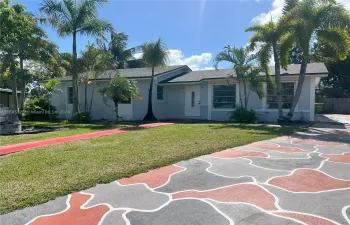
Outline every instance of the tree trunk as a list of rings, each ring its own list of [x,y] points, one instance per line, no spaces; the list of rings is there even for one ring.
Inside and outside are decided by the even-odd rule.
[[[87,112],[87,107],[88,109],[87,102],[87,94],[88,80],[87,81],[85,84],[85,85],[84,89],[85,87],[84,93],[85,91],[84,95],[85,99],[84,110],[85,115]]]
[[[243,86],[244,90],[244,105],[245,103],[244,108],[247,109],[248,98],[247,97],[247,90],[245,89],[247,89],[246,85],[246,81],[244,79],[243,83],[244,87]]]
[[[17,111],[19,110],[18,107],[17,89],[17,82],[15,74],[12,74],[11,78],[12,94],[13,108]]]
[[[238,80],[238,84],[239,94],[240,106],[243,107],[244,107],[243,102],[242,95],[241,86],[241,82],[242,81]]]
[[[74,31],[73,36],[73,47],[72,72],[73,91],[73,104],[72,119],[75,120],[76,118],[76,113],[78,113],[80,111],[79,106],[78,87],[78,81],[77,62],[77,53],[76,38],[76,34]]]
[[[20,107],[23,108],[24,106],[25,98],[26,92],[25,94],[25,89],[26,83],[24,78],[22,76],[21,88],[20,103]],[[24,63],[22,58],[20,58],[20,67],[22,74],[24,70]]]
[[[92,92],[90,100],[89,110],[88,112],[91,116],[92,105],[93,99],[95,88],[96,81],[96,77],[95,76],[92,88]]]
[[[119,121],[118,108],[118,102],[115,102],[114,100],[115,107],[116,121],[117,124]]]
[[[293,100],[292,105],[287,115],[287,119],[290,120],[292,119],[297,103],[298,104],[303,86],[305,80],[307,65],[307,60],[304,58],[303,58],[300,69],[300,74],[298,80],[297,88],[295,93],[294,96]],[[310,107],[312,107],[311,105]]]
[[[152,101],[153,86],[154,74],[154,66],[152,66],[152,74],[150,86],[149,90],[148,99],[148,108],[146,116],[143,119],[143,121],[154,121],[158,119],[154,116],[153,112]]]
[[[276,95],[277,96],[278,112],[279,120],[283,120],[284,116],[283,114],[282,101],[281,83],[280,70],[280,63],[279,56],[277,50],[277,43],[273,43],[273,51],[275,63],[275,81],[277,86]]]

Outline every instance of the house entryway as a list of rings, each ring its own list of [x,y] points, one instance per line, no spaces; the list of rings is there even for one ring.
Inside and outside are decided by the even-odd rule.
[[[196,85],[198,84],[194,85],[186,85],[185,88],[185,116],[188,118],[199,118],[200,116],[200,85]]]

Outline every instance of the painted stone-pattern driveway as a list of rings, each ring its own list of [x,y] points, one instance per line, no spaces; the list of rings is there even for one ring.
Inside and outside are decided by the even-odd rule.
[[[124,225],[162,225],[166,224],[177,225],[224,225],[228,224],[251,225],[285,225],[304,224],[315,225],[350,224],[350,130],[348,125],[343,129],[332,129],[314,128],[307,132],[254,143],[185,161],[107,184],[100,184],[95,187],[54,200],[41,205],[20,210],[0,216],[0,224],[21,224],[40,225],[44,224],[105,225],[119,224]]]

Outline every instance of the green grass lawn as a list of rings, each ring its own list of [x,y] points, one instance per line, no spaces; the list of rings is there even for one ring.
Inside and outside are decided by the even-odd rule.
[[[31,141],[42,140],[50,138],[60,137],[86,133],[102,130],[129,127],[133,125],[138,125],[135,123],[125,123],[125,122],[118,124],[87,124],[56,122],[22,122],[22,126],[47,126],[55,128],[55,130],[49,132],[34,134],[17,135],[5,136],[0,136],[0,147],[5,145],[21,143]]]
[[[0,157],[0,213],[6,213],[21,208],[45,202],[56,197],[85,189],[94,186],[98,183],[104,183],[150,170],[150,169],[167,165],[205,154],[232,147],[244,145],[253,142],[293,133],[298,128],[288,127],[273,127],[257,125],[242,125],[223,123],[197,123],[195,124],[176,124],[119,134],[49,146],[7,155]]]

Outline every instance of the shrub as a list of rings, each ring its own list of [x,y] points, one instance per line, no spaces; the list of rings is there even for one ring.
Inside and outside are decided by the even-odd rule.
[[[89,113],[81,112],[79,112],[75,114],[76,116],[77,123],[78,122],[89,122],[91,121],[91,117]]]
[[[51,114],[51,119],[55,119],[57,115],[56,111],[56,107],[48,105],[50,104],[48,100],[46,99],[39,98],[35,98],[26,102],[23,108],[22,119],[25,120],[32,120],[36,121],[40,120],[42,121],[49,120],[50,116],[49,111]]]
[[[256,111],[252,109],[248,110],[241,106],[238,107],[234,110],[236,111],[229,112],[229,119],[232,121],[240,123],[256,123],[258,120],[258,115]]]

